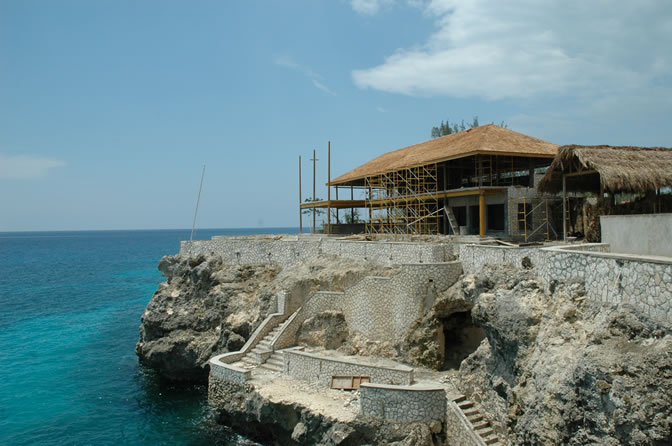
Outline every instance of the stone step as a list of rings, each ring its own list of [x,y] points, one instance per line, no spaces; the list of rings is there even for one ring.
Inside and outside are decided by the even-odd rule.
[[[453,401],[456,403],[459,403],[466,400],[466,396],[464,395],[460,395],[460,396],[456,398],[455,397]]]
[[[480,413],[477,409],[473,408],[468,410],[463,410],[464,415],[468,417],[475,415],[480,415]]]
[[[257,345],[249,352],[252,353],[263,353],[268,352],[269,349],[265,348],[261,346]]]
[[[458,403],[458,407],[462,410],[467,409],[473,407],[473,402],[472,402],[468,400],[461,401],[463,402]]]
[[[467,416],[468,420],[473,424],[475,424],[483,420],[484,418],[483,416],[477,413],[477,414],[471,416]]]
[[[494,434],[494,430],[491,428],[487,428],[487,430],[480,431],[476,432],[483,438],[487,437]]]
[[[258,364],[259,364],[262,362],[262,358],[260,354],[258,352],[252,351],[251,350],[246,356],[249,360]]]
[[[242,362],[247,365],[254,366],[260,365],[258,364],[260,363],[251,358],[247,356],[246,356],[242,358]]]
[[[284,369],[284,361],[279,360],[270,358],[264,363],[266,364],[270,364],[281,369]]]
[[[491,425],[490,424],[486,419],[486,421],[482,421],[477,424],[474,424],[473,428],[476,430],[482,430],[487,428]]]
[[[491,436],[491,437],[483,439],[486,445],[490,445],[499,444],[499,439],[495,436]]]
[[[282,372],[283,370],[283,368],[282,367],[278,367],[272,364],[270,364],[267,362],[259,366],[265,369],[277,372]]]

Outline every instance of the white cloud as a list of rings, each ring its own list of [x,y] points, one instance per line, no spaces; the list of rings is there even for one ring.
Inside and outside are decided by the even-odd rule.
[[[490,99],[547,97],[557,95],[572,95],[578,97],[598,97],[631,92],[635,95],[652,86],[671,92],[672,82],[667,74],[672,71],[672,2],[644,1],[552,1],[516,0],[507,2],[440,0],[433,0],[423,3],[423,11],[436,21],[437,29],[422,46],[399,50],[385,59],[382,65],[351,72],[354,82],[359,87],[409,95],[428,96],[478,97]]]
[[[351,0],[350,2],[353,9],[358,13],[364,15],[374,15],[383,7],[393,3],[393,0]]]
[[[288,57],[280,55],[276,55],[274,58],[274,63],[279,66],[287,68],[301,73],[308,78],[315,87],[327,94],[334,96],[337,95],[323,83],[323,77],[308,67],[303,66],[295,62],[295,61]]]
[[[319,81],[315,79],[311,79],[314,86],[324,92],[330,95],[335,96],[336,94],[323,84]]]
[[[66,165],[64,161],[26,155],[19,155],[9,156],[0,154],[0,179],[32,179],[41,178],[47,175],[49,169],[58,167],[62,167]]]
[[[376,108],[376,112],[377,111],[381,113],[386,113],[389,111],[383,107],[379,106],[377,106]]]

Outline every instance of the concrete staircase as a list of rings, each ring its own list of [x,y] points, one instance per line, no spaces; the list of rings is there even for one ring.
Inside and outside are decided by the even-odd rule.
[[[273,358],[273,352],[271,344],[275,336],[284,329],[288,321],[285,321],[277,326],[267,335],[249,352],[240,360],[245,368],[255,368],[265,363],[269,359]],[[281,361],[282,357],[280,357]]]
[[[260,366],[265,369],[276,372],[284,372],[284,351],[280,350],[278,351],[274,351],[272,355]]]
[[[500,445],[499,439],[492,428],[490,423],[474,405],[474,403],[470,401],[463,395],[462,395],[454,399],[454,401],[460,410],[465,416],[470,423],[472,429],[485,445]]]

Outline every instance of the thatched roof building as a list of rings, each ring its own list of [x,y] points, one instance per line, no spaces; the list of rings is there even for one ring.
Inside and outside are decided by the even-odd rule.
[[[396,150],[385,153],[370,161],[332,180],[329,185],[356,185],[364,183],[364,178],[405,168],[419,166],[478,155],[492,155],[522,157],[552,158],[557,153],[558,145],[491,124],[487,124],[467,130],[437,138]]]
[[[592,146],[567,145],[559,148],[556,156],[543,178],[539,181],[538,191],[549,193],[557,193],[563,190],[563,175],[566,183],[566,190],[573,192],[646,192],[653,191],[672,185],[672,149],[659,147],[649,148],[636,147]]]

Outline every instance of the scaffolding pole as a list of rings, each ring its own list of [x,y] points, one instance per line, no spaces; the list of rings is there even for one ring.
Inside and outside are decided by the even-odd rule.
[[[300,231],[299,232],[301,235],[302,231],[302,211],[301,207],[302,201],[302,188],[301,167],[301,156],[299,156],[299,163],[298,170],[299,180],[298,178],[299,186],[299,221],[300,225],[299,227]]]

